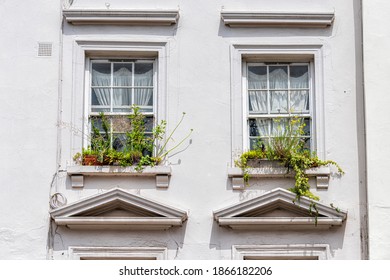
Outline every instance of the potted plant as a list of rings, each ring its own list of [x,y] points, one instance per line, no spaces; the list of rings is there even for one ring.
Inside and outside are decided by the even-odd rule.
[[[146,133],[146,124],[145,115],[142,114],[137,106],[132,106],[132,114],[128,116],[131,125],[129,131],[126,132],[126,138],[122,141],[118,138],[112,141],[120,141],[121,150],[116,150],[112,148],[112,143],[109,136],[111,129],[110,125],[104,113],[100,113],[99,117],[100,121],[100,130],[97,126],[94,119],[91,120],[91,128],[90,145],[87,149],[83,149],[82,154],[78,153],[74,156],[74,162],[85,165],[113,165],[125,167],[128,166],[135,166],[137,171],[142,171],[145,166],[154,166],[160,164],[169,153],[181,145],[191,134],[193,129],[177,144],[173,148],[166,150],[168,142],[171,141],[174,133],[184,119],[185,114],[184,112],[181,119],[169,136],[165,138],[166,125],[166,121],[162,121],[154,127],[151,133]]]
[[[259,167],[266,161],[271,162],[267,165],[276,168],[279,166],[287,168],[288,171],[294,171],[295,185],[289,190],[296,194],[298,200],[302,196],[308,197],[314,200],[319,200],[319,197],[313,194],[310,190],[309,179],[305,171],[311,168],[330,165],[336,166],[340,174],[344,173],[340,166],[335,162],[331,160],[324,161],[319,159],[317,155],[304,147],[304,142],[303,137],[305,124],[302,118],[296,117],[292,117],[284,127],[278,126],[275,133],[274,137],[266,143],[260,142],[254,150],[247,151],[240,155],[239,159],[235,161],[236,166],[242,168],[244,175],[244,180],[248,183],[250,176],[249,169]]]

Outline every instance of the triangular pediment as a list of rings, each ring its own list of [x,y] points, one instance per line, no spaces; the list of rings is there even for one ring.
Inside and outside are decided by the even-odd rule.
[[[214,217],[220,226],[229,227],[233,229],[252,229],[257,230],[292,229],[326,229],[335,226],[340,226],[347,217],[347,213],[340,210],[312,200],[302,196],[298,202],[296,199],[296,195],[289,191],[281,188],[277,188],[252,199],[238,203],[222,209],[214,211]]]
[[[160,230],[167,229],[173,226],[181,226],[183,222],[187,219],[187,213],[183,211],[152,200],[125,191],[117,188],[109,191],[86,198],[51,211],[51,216],[57,224],[69,227],[75,229],[116,229],[139,230]]]

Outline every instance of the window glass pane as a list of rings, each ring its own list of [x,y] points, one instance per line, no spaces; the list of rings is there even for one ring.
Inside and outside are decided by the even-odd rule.
[[[285,134],[286,132],[286,126],[288,125],[289,119],[285,118],[274,118],[276,119],[272,119],[271,128],[271,135],[274,136],[281,136]]]
[[[126,134],[124,133],[113,133],[113,140],[112,145],[114,150],[115,149],[117,151],[123,151],[126,145]]]
[[[250,149],[252,150],[261,148],[265,147],[265,146],[269,141],[269,139],[267,138],[255,138],[251,137],[250,140]]]
[[[131,95],[132,89],[124,88],[117,88],[113,89],[113,103],[114,111],[117,112],[118,112],[118,110],[126,112],[126,111],[130,111],[131,101]]]
[[[100,132],[104,132],[103,126],[102,125],[102,121],[100,117],[98,116],[94,116],[90,118],[90,121],[91,127],[93,126],[97,128]]]
[[[287,89],[288,85],[288,83],[287,66],[270,66],[269,69],[269,79],[270,89]]]
[[[135,66],[135,82],[134,86],[142,86],[146,87],[153,86],[153,63],[136,63]]]
[[[109,63],[92,63],[92,86],[99,86],[101,87],[106,86],[110,86],[111,84],[111,64]]]
[[[302,90],[300,91],[291,91],[290,98],[290,112],[293,113],[298,113],[309,112],[309,91],[307,90]]]
[[[251,89],[267,89],[267,67],[265,66],[249,66],[248,69],[248,88]]]
[[[121,86],[128,87],[132,86],[132,64],[130,63],[115,63],[114,66],[113,81],[113,85],[116,86]]]
[[[299,66],[290,66],[290,87],[293,88],[305,88],[305,89],[309,87],[308,72],[308,66],[306,65],[303,65]]]
[[[135,97],[134,104],[140,107],[140,111],[146,112],[145,111],[149,112],[153,111],[153,89],[149,88],[136,88],[135,90],[134,99]]]
[[[270,99],[271,113],[287,113],[288,105],[288,92],[286,91],[271,91],[270,94]]]
[[[116,133],[120,132],[124,133],[130,131],[131,126],[130,124],[130,120],[128,115],[123,116],[123,115],[121,116],[113,116],[111,117],[112,123],[112,131]]]
[[[304,123],[304,127],[303,128],[305,137],[306,136],[310,136],[311,134],[311,122],[309,118],[305,118],[303,121]]]
[[[250,136],[262,136],[260,137],[268,136],[269,134],[269,128],[270,120],[266,119],[261,119],[258,118],[254,119],[249,119],[249,126]]]
[[[147,118],[146,116],[144,120],[145,122],[145,131],[146,133],[151,132],[152,132],[154,123],[154,119],[153,116],[147,116]]]
[[[110,109],[110,89],[108,88],[93,88],[91,94],[91,111],[94,112],[98,112],[109,111]]]
[[[250,113],[267,113],[267,91],[249,91],[249,109]]]

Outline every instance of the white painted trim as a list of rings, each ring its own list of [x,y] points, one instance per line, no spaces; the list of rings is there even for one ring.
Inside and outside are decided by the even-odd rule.
[[[114,10],[108,9],[104,10],[86,9],[64,9],[63,14],[66,21],[74,25],[125,25],[154,26],[169,26],[177,23],[179,18],[179,10]]]
[[[259,230],[268,229],[293,230],[297,229],[301,230],[312,229],[327,229],[332,226],[341,226],[347,217],[347,213],[339,209],[335,209],[324,204],[301,196],[300,201],[295,201],[296,195],[290,191],[280,188],[276,188],[257,197],[214,211],[214,218],[220,226],[224,226],[236,229],[252,229]],[[295,217],[263,217],[262,215],[274,210],[280,208],[295,214]],[[310,215],[310,211],[316,211],[311,207],[314,202],[319,213],[317,219],[314,216]],[[314,224],[317,220],[317,226]]]
[[[130,193],[118,188],[116,188],[106,192],[94,195],[53,210],[50,213],[56,224],[77,229],[111,229],[160,230],[167,229],[173,226],[181,226],[187,219],[187,212],[182,210],[171,207],[149,199]],[[139,213],[137,217],[130,216],[110,217],[100,215],[118,207],[129,212],[135,211]]]
[[[318,217],[317,219],[313,217],[275,217],[257,218],[242,217],[238,218],[219,218],[218,222],[220,226],[226,226],[232,229],[237,230],[305,230],[325,230],[330,228],[333,226],[341,226],[343,221],[342,218],[326,218]]]
[[[315,64],[310,68],[314,69],[314,75],[311,75],[313,82],[311,103],[312,107],[311,109],[312,119],[312,143],[313,147],[320,159],[325,159],[325,139],[324,98],[323,46],[316,44],[270,44],[262,45],[249,43],[247,44],[232,44],[230,49],[231,55],[231,94],[232,136],[232,167],[234,164],[234,157],[239,153],[243,152],[245,147],[244,143],[245,139],[242,117],[245,115],[243,111],[245,99],[243,99],[243,59],[249,60],[253,59],[258,61],[266,58],[276,60],[280,57],[285,61],[290,59],[296,62],[302,60],[311,60]]]
[[[221,11],[221,17],[225,25],[232,27],[296,27],[319,28],[325,28],[332,25],[334,18],[334,12],[329,12],[325,13],[319,12],[311,12],[313,13],[305,12],[264,12],[242,11]]]
[[[54,219],[55,223],[60,226],[65,226],[71,229],[105,230],[131,230],[135,231],[144,230],[166,230],[174,226],[182,226],[182,222],[181,218],[163,218],[159,217],[145,218],[137,218],[139,217],[132,218],[120,217],[116,218],[96,217],[59,217]]]
[[[104,260],[116,259],[131,260],[140,260],[144,259],[163,260],[167,260],[167,254],[168,250],[164,247],[88,247],[71,246],[69,249],[69,259],[72,260],[97,260],[95,259]]]
[[[282,260],[280,259],[289,260],[298,259],[302,260],[307,259],[312,259],[325,260],[329,259],[330,253],[330,248],[328,244],[291,244],[287,245],[232,245],[232,260],[243,260],[247,259],[260,260]]]
[[[157,82],[156,91],[156,97],[154,106],[156,121],[166,120],[167,102],[167,71],[168,43],[168,39],[163,39],[139,38],[139,40],[110,40],[98,38],[84,37],[79,37],[74,41],[73,62],[73,78],[72,99],[77,100],[80,96],[84,96],[84,106],[83,115],[72,114],[72,124],[78,124],[80,119],[84,120],[83,129],[83,141],[81,146],[72,147],[72,151],[76,151],[82,147],[86,148],[88,145],[88,141],[85,136],[88,135],[89,99],[89,77],[85,77],[86,70],[89,66],[89,57],[98,55],[107,58],[121,56],[122,58],[127,56],[132,57],[148,54],[147,55],[155,57],[156,61]],[[72,143],[78,143],[79,139],[79,135],[73,135],[72,139]],[[76,106],[73,104],[72,110]]]

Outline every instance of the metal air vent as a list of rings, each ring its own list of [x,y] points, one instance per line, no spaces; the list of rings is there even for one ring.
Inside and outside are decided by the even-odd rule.
[[[38,42],[38,57],[51,57],[52,55],[52,43],[48,43]]]

